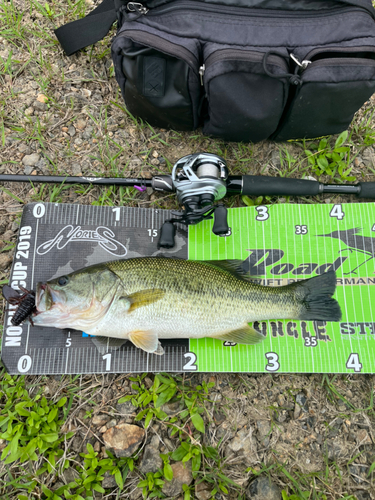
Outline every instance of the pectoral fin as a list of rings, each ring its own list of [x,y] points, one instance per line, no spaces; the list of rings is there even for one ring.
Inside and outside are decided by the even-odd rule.
[[[92,341],[96,347],[99,353],[103,354],[107,352],[108,352],[108,348],[111,348],[111,350],[117,350],[127,341],[126,339],[98,336],[96,336],[91,338]]]
[[[128,310],[128,314],[132,312],[139,307],[146,306],[158,301],[164,297],[166,291],[159,289],[148,289],[144,290],[141,290],[123,298],[130,302],[130,306]]]
[[[211,336],[212,338],[219,339],[225,341],[234,343],[251,345],[256,344],[262,341],[265,337],[247,324],[242,327],[238,329],[229,332]]]
[[[128,334],[129,340],[137,347],[147,352],[159,354],[159,352],[154,352],[159,350],[159,342],[156,333],[149,331],[145,331],[137,330]]]

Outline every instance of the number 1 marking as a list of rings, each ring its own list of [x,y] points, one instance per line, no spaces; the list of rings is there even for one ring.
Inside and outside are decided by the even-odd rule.
[[[115,213],[115,222],[120,221],[120,213],[121,207],[117,207],[112,209],[112,212]]]
[[[103,355],[103,360],[107,361],[106,362],[105,369],[107,371],[109,371],[111,367],[111,358],[112,354],[110,353],[106,353],[108,354]]]

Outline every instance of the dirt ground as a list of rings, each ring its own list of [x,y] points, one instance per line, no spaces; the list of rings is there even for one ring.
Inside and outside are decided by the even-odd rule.
[[[161,130],[135,120],[127,114],[114,75],[109,51],[111,34],[96,45],[70,57],[66,57],[54,38],[53,29],[94,6],[91,0],[63,6],[54,2],[44,5],[28,0],[0,1],[0,145],[1,149],[0,174],[51,174],[83,176],[149,176],[162,172],[169,173],[172,165],[182,156],[201,151],[213,152],[226,158],[231,173],[238,173],[318,177],[309,165],[301,143],[281,143],[237,144],[204,137],[200,130],[189,133]],[[210,381],[204,415],[206,433],[192,435],[200,445],[216,447],[220,459],[203,458],[202,476],[211,486],[218,483],[218,469],[238,487],[226,482],[227,492],[219,488],[213,498],[281,499],[281,490],[284,498],[301,498],[375,500],[375,422],[374,403],[375,375],[267,374],[199,374],[187,377],[185,383],[195,386]],[[29,493],[22,487],[12,484],[10,478],[23,477],[25,471],[15,463],[10,466],[0,462],[0,490],[3,498],[16,499],[23,492],[26,499],[51,498],[39,488],[42,482],[52,490],[71,481],[89,442],[101,458],[105,456],[104,432],[121,423],[144,425],[134,418],[139,411],[117,404],[120,397],[133,394],[129,374],[80,376],[64,428],[75,433],[64,445],[64,453],[73,461],[68,469],[60,473],[46,473]],[[77,188],[68,186],[18,184],[6,182],[0,185],[0,284],[6,284],[9,278],[22,211],[25,204],[39,200],[66,203],[117,205],[121,203],[136,207],[178,208],[175,196],[152,192],[140,193],[130,189]],[[143,492],[137,485],[148,469],[141,465],[148,445],[152,460],[158,465],[158,453],[174,452],[183,440],[179,434],[171,436],[170,428],[155,418],[149,428],[144,443],[138,452],[136,465],[120,493],[112,476],[106,479],[105,493],[91,493],[96,498],[140,498]],[[355,116],[346,145],[350,147],[351,160],[347,163],[356,181],[375,181],[374,124],[372,118],[375,100],[371,98]],[[70,393],[72,382],[70,376],[58,377],[25,377],[31,394],[37,385],[49,397]],[[327,195],[309,199],[290,199],[291,203],[324,203],[334,199]],[[192,483],[191,498],[208,499],[210,495]],[[43,461],[42,455],[37,462],[30,463],[29,472],[32,476]],[[190,498],[181,489],[174,495],[164,494],[164,498]],[[229,206],[245,206],[240,197],[228,199]],[[173,415],[175,402],[165,404],[164,411]],[[154,376],[150,373],[145,379],[146,387],[152,387]],[[334,197],[348,203],[356,201],[353,197]],[[329,175],[321,175],[321,182],[333,181]],[[266,201],[270,203],[286,203],[284,199]],[[333,182],[343,182],[337,172]],[[0,439],[0,449],[5,448],[5,441]],[[332,137],[329,142],[332,149],[336,138]],[[5,376],[2,371],[0,389]]]

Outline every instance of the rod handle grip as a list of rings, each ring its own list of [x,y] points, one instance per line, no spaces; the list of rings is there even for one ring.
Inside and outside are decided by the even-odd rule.
[[[243,175],[243,181],[242,194],[256,196],[265,195],[269,196],[276,195],[289,195],[294,196],[315,195],[319,194],[320,182],[300,179],[277,177]]]
[[[357,184],[361,187],[360,193],[357,195],[359,199],[360,198],[375,199],[375,182],[365,182],[361,183],[361,182]]]

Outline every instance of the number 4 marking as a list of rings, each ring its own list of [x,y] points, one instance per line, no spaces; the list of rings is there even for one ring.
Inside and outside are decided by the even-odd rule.
[[[361,372],[362,368],[362,364],[360,362],[359,357],[357,353],[351,353],[346,363],[346,368],[350,369],[354,369],[355,372]]]
[[[342,220],[344,218],[345,214],[342,210],[342,208],[341,204],[337,204],[333,206],[330,212],[330,216],[332,217],[336,217],[338,220]]]

